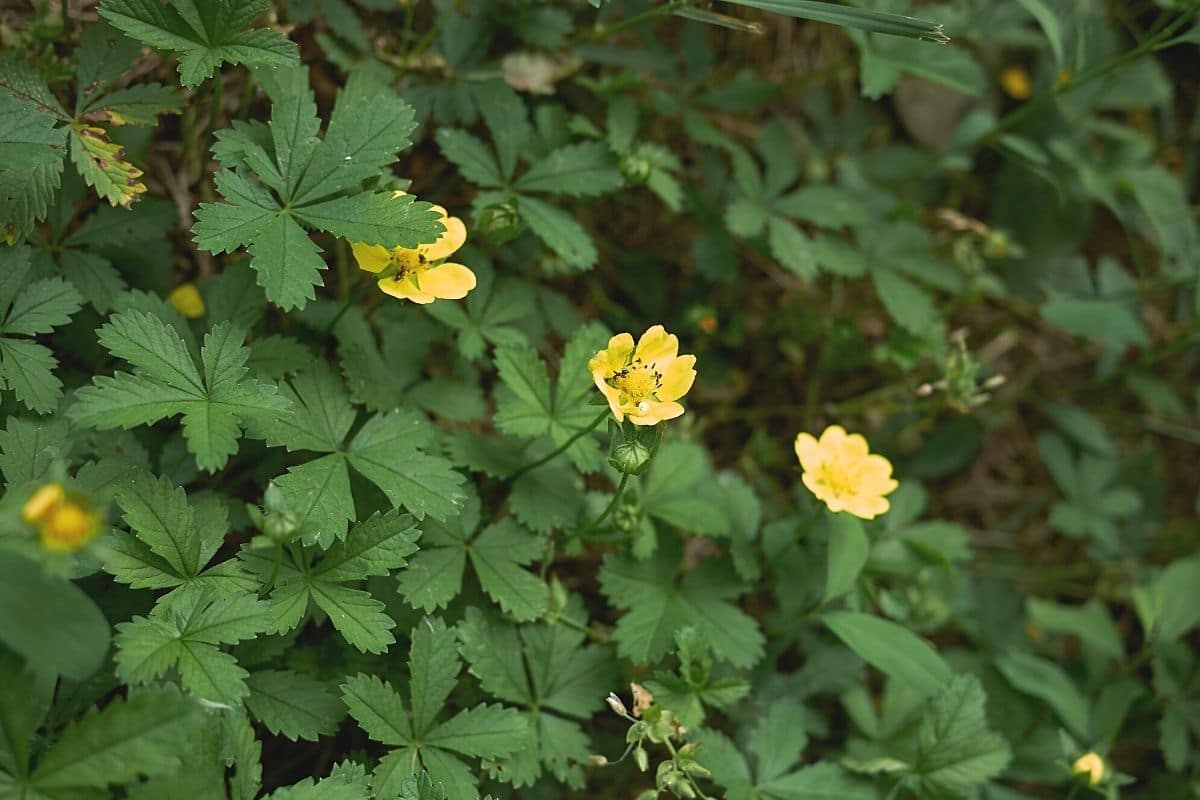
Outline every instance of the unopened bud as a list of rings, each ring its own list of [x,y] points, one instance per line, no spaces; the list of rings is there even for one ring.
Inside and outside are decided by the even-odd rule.
[[[609,460],[610,465],[623,473],[636,476],[644,473],[651,463],[651,448],[634,437],[623,441],[615,442],[611,449]]]
[[[610,763],[607,757],[601,754],[592,754],[588,756],[588,761],[591,765],[601,767],[607,766]]]
[[[610,693],[605,700],[612,710],[619,715],[623,716],[628,716],[628,712],[622,700],[614,693]]]
[[[652,166],[647,158],[631,153],[620,158],[619,168],[628,183],[632,185],[639,185],[645,183],[648,179],[652,170]]]
[[[633,754],[635,762],[641,771],[644,772],[648,770],[648,755],[643,747],[639,745],[634,749]]]
[[[1092,751],[1081,756],[1073,763],[1072,768],[1073,773],[1086,778],[1089,786],[1097,786],[1104,780],[1107,770],[1105,762],[1100,755]]]
[[[510,202],[490,204],[480,211],[478,219],[478,227],[492,244],[501,244],[511,240],[520,234],[524,227],[515,205]]]

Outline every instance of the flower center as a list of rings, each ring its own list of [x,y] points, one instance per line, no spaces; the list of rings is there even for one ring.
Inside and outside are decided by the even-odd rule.
[[[397,248],[390,254],[390,263],[395,270],[395,279],[400,280],[412,274],[419,274],[428,268],[428,262],[423,252],[413,249]]]
[[[859,476],[857,470],[850,468],[843,462],[839,460],[830,460],[821,464],[816,471],[815,481],[837,497],[847,497],[855,494],[859,483]]]
[[[641,405],[653,397],[662,384],[662,373],[654,370],[653,365],[642,363],[640,359],[635,359],[632,364],[614,372],[608,383],[621,391],[621,403]]]

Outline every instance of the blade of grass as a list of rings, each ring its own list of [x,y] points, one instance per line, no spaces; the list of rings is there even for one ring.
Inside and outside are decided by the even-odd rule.
[[[906,16],[821,2],[811,2],[807,0],[725,0],[736,4],[795,17],[873,32],[929,41],[941,44],[949,43],[949,37],[944,33],[942,25]]]

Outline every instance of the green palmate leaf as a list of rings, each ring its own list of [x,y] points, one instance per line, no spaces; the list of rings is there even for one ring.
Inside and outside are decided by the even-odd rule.
[[[170,480],[139,471],[129,476],[128,482],[117,490],[116,501],[124,513],[124,520],[131,530],[128,534],[116,533],[109,541],[104,568],[119,581],[136,588],[160,589],[187,586],[205,587],[219,597],[255,590],[257,586],[253,578],[243,571],[237,561],[231,559],[212,566],[207,566],[224,541],[229,527],[226,510],[219,500],[210,497],[199,503],[190,504],[184,491],[173,486]]]
[[[599,577],[603,593],[618,607],[628,609],[618,622],[614,634],[621,654],[639,663],[655,662],[667,652],[677,630],[693,624],[709,639],[716,657],[737,666],[751,666],[762,656],[764,640],[756,622],[729,602],[745,589],[727,565],[713,560],[704,562],[680,580],[676,578],[682,553],[677,540],[669,539],[650,560],[640,561],[610,555],[605,557]]]
[[[321,366],[297,376],[281,393],[293,402],[295,417],[258,421],[253,431],[271,445],[329,454],[293,467],[276,481],[290,510],[298,516],[300,535],[327,545],[345,534],[347,523],[356,517],[350,482],[351,468],[379,487],[394,505],[404,507],[420,519],[428,515],[441,520],[455,513],[463,495],[459,487],[463,479],[445,459],[427,455],[423,450],[432,446],[434,431],[427,421],[414,412],[400,410],[371,417],[349,442],[343,442],[357,416],[340,379],[333,371]]]
[[[476,269],[478,284],[462,303],[434,303],[424,307],[430,316],[458,331],[458,350],[466,359],[475,360],[483,355],[488,344],[499,345],[511,345],[524,342],[526,338],[520,327],[535,311],[534,298],[527,285],[519,281],[507,278],[496,278],[492,270]]]
[[[153,775],[177,769],[181,762],[180,754],[186,752],[189,738],[202,719],[198,706],[169,684],[131,692],[129,698],[112,700],[103,710],[94,710],[64,731],[53,748],[37,763],[29,782],[38,792],[75,793],[129,782],[141,775]]]
[[[932,695],[953,676],[951,670],[934,650],[906,628],[884,619],[859,612],[840,611],[823,614],[821,619],[829,629],[863,660],[895,679],[903,682],[925,695]]]
[[[641,491],[641,504],[646,513],[656,519],[691,533],[714,535],[726,535],[732,530],[724,501],[715,489],[717,481],[705,450],[696,443],[675,441],[663,445],[643,483]]]
[[[599,325],[588,325],[579,329],[566,346],[557,379],[552,385],[545,366],[534,348],[524,343],[502,346],[496,350],[496,365],[506,391],[498,393],[495,423],[504,432],[525,438],[547,436],[557,445],[562,445],[591,424],[597,415],[597,408],[589,404],[594,385],[586,367],[588,359],[606,343],[609,334]],[[594,471],[602,465],[602,455],[592,438],[584,437],[567,449],[566,453],[580,470]]]
[[[287,398],[278,394],[274,385],[244,378],[249,351],[242,343],[245,334],[226,322],[218,324],[205,335],[199,366],[174,328],[153,315],[135,310],[113,315],[98,331],[100,342],[115,355],[131,363],[135,372],[96,377],[92,385],[80,389],[68,413],[76,423],[96,429],[129,428],[182,414],[184,439],[201,469],[219,470],[236,451],[241,428],[244,422],[287,414],[291,406]]]
[[[771,800],[872,800],[878,796],[870,784],[847,774],[834,763],[819,763],[803,767],[797,765],[808,738],[796,732],[803,714],[803,708],[790,699],[771,704],[752,730],[749,739],[749,753],[754,759],[754,765],[724,734],[711,730],[701,730],[695,735],[701,746],[698,761],[711,772],[714,781],[727,789],[729,797],[759,797]]]
[[[444,523],[426,522],[421,550],[398,578],[400,592],[412,606],[429,612],[444,607],[461,592],[466,565],[469,561],[483,589],[505,612],[520,620],[535,619],[546,610],[547,592],[545,584],[524,567],[542,554],[543,542],[509,518],[479,530],[480,502],[476,495],[470,494],[459,516]]]
[[[586,718],[601,707],[600,699],[616,680],[611,659],[600,646],[583,646],[585,633],[562,625],[542,624],[517,627],[489,620],[477,609],[469,608],[466,619],[457,627],[464,657],[485,689],[496,698],[523,706],[533,739],[530,748],[503,761],[499,771],[504,779],[519,787],[531,784],[546,770],[571,786],[583,785],[582,767],[590,752],[588,738],[573,718]],[[568,611],[572,617],[579,615],[580,607],[576,601]]]
[[[41,413],[52,411],[61,395],[61,382],[52,372],[59,364],[49,348],[23,337],[49,333],[56,327],[66,324],[82,305],[82,298],[72,285],[57,278],[27,282],[30,265],[30,249],[23,246],[15,248],[5,247],[0,253],[0,324],[0,387],[12,390],[19,401],[31,410]]]
[[[300,739],[315,741],[322,735],[333,733],[345,712],[344,703],[322,682],[288,670],[255,672],[246,681],[250,693],[246,700],[247,709],[274,734],[282,735],[293,741]]]
[[[343,683],[343,698],[351,715],[374,740],[396,747],[380,763],[373,786],[378,796],[390,796],[399,792],[402,780],[425,768],[433,780],[443,783],[454,796],[471,796],[475,791],[476,780],[460,756],[491,759],[507,756],[527,746],[528,726],[517,710],[483,704],[462,711],[444,722],[439,722],[446,699],[456,684],[462,666],[457,653],[455,632],[438,620],[425,619],[413,630],[409,661],[409,708],[392,686],[372,676],[358,675]]]
[[[266,0],[174,0],[169,6],[155,0],[104,0],[99,13],[115,27],[132,37],[158,49],[173,51],[179,55],[179,70],[184,86],[195,87],[224,63],[279,67],[297,63],[296,47],[280,34],[265,28],[248,28],[250,22],[265,10]]]
[[[320,249],[310,238],[309,229],[323,230],[351,240],[392,247],[413,247],[434,241],[443,229],[429,203],[416,203],[406,193],[361,191],[348,195],[342,194],[376,177],[395,160],[396,153],[409,144],[414,125],[412,109],[390,88],[364,75],[353,77],[339,96],[324,141],[317,138],[320,122],[305,68],[272,73],[271,125],[241,125],[224,134],[214,151],[225,168],[214,177],[224,203],[200,203],[192,230],[197,245],[216,254],[246,247],[268,299],[286,309],[304,307],[314,296],[324,265]]]
[[[917,733],[918,739],[917,756],[911,770],[925,791],[963,793],[999,774],[1010,761],[1010,749],[1006,741],[988,728],[984,709],[986,697],[978,679],[973,676],[957,676],[940,690],[923,715]]]
[[[275,587],[270,596],[270,611],[273,629],[278,632],[288,631],[300,623],[310,606],[314,605],[326,614],[333,625],[351,645],[365,652],[383,653],[395,640],[391,633],[396,623],[384,612],[384,605],[365,591],[345,585],[373,576],[384,575],[405,565],[408,556],[417,550],[415,542],[420,534],[411,516],[393,511],[383,515],[377,514],[354,526],[342,541],[329,548],[325,555],[312,564],[309,557],[281,562],[275,558],[244,550],[240,558],[264,581],[275,575]]]
[[[675,712],[681,724],[690,727],[698,727],[704,722],[706,706],[726,707],[746,696],[750,685],[742,679],[714,674],[711,648],[703,633],[695,627],[686,627],[676,632],[676,651],[680,662],[677,674],[659,670],[646,684],[653,694],[657,703]]]
[[[46,218],[54,194],[60,185],[66,141],[66,129],[56,128],[57,118],[38,109],[33,103],[20,100],[0,90],[0,236],[9,244],[32,229],[34,222]]]
[[[244,681],[248,674],[229,653],[219,650],[219,645],[232,644],[269,629],[268,605],[251,594],[237,594],[215,599],[207,589],[189,587],[167,604],[160,603],[147,617],[135,616],[132,621],[117,625],[116,653],[117,675],[125,682],[141,684],[151,682],[173,667],[177,668],[183,686],[202,700],[237,705],[250,692]]]

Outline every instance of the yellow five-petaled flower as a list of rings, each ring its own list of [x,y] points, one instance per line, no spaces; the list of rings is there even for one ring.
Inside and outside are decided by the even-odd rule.
[[[696,377],[694,355],[678,355],[678,338],[667,333],[661,324],[648,329],[635,344],[631,333],[622,333],[612,337],[607,347],[594,355],[587,365],[596,385],[604,395],[617,422],[629,418],[636,425],[652,425],[681,416],[685,409],[677,401],[689,391]]]
[[[59,483],[49,483],[36,490],[22,507],[22,520],[36,526],[43,546],[50,550],[58,552],[72,552],[80,549],[90,542],[101,530],[102,522],[99,514],[69,496]]]
[[[466,242],[466,226],[460,218],[450,216],[443,207],[434,205],[433,210],[438,213],[445,230],[434,243],[413,248],[398,247],[391,250],[379,245],[352,242],[352,250],[360,268],[380,276],[378,283],[379,289],[392,296],[422,304],[432,303],[435,299],[461,299],[476,286],[476,277],[470,269],[463,265],[444,261]]]
[[[832,425],[822,433],[819,440],[807,433],[800,433],[795,440],[795,451],[803,470],[802,480],[805,486],[833,512],[845,511],[862,519],[873,519],[889,510],[889,502],[885,496],[897,488],[898,484],[892,477],[892,465],[885,457],[870,453],[866,440],[859,434],[848,434],[842,426]]]

